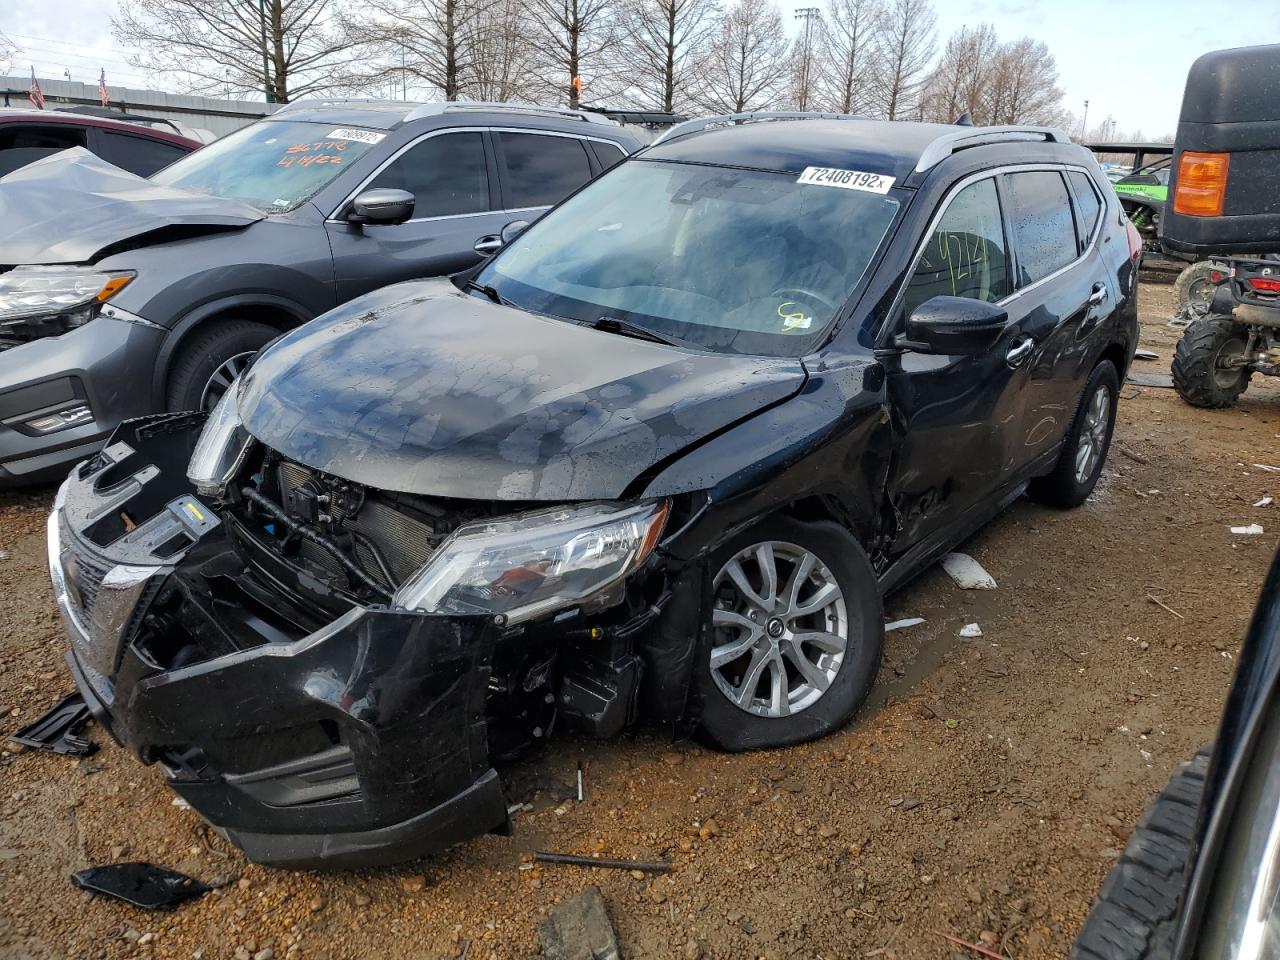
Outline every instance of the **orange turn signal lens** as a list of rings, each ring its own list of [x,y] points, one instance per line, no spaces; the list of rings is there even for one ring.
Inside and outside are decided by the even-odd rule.
[[[1184,152],[1179,159],[1173,209],[1175,214],[1202,217],[1222,215],[1227,185],[1230,155],[1225,153],[1206,153]]]
[[[135,274],[129,273],[110,277],[95,298],[100,302],[105,303],[134,279]]]

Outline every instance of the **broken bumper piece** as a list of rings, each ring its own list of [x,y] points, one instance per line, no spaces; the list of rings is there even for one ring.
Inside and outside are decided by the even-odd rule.
[[[71,643],[67,659],[78,687],[95,716],[113,737],[145,762],[162,765],[170,785],[197,812],[257,862],[298,867],[357,867],[410,859],[486,832],[509,832],[510,825],[500,781],[489,763],[485,703],[497,628],[488,617],[439,616],[358,606],[317,631],[291,637],[263,626],[271,640],[203,659],[189,648],[162,654],[150,608],[176,591],[184,555],[218,554],[224,532],[192,515],[215,516],[187,494],[159,497],[160,508],[106,550],[92,540],[96,525],[118,513],[140,510],[152,482],[129,471],[142,439],[110,446],[104,458],[74,472],[62,489],[49,523],[49,553],[54,592]],[[180,613],[185,620],[233,615],[211,602],[206,610],[188,598]],[[177,536],[187,545],[163,559]]]

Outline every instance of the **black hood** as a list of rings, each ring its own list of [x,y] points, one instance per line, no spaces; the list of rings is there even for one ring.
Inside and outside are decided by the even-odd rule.
[[[380,489],[449,497],[513,501],[617,498],[640,473],[724,428],[798,392],[806,378],[799,360],[746,357],[695,351],[629,338],[527,313],[461,293],[444,279],[391,286],[352,302],[288,334],[259,358],[247,375],[240,397],[240,412],[251,434],[280,453],[315,469]]]
[[[114,166],[82,148],[72,148],[20,168],[0,180],[0,265],[44,265],[94,262],[106,251],[139,244],[137,238],[154,233],[158,239],[174,239],[173,228],[185,228],[189,231],[239,229],[264,218],[262,212],[242,202],[199,194],[159,185]]]

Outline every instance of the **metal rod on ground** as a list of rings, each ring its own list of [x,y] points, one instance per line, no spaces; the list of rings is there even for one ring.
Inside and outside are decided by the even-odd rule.
[[[635,870],[652,873],[665,873],[672,871],[672,864],[665,862],[656,862],[613,859],[597,859],[589,857],[538,851],[534,855],[534,859],[539,862],[614,869]]]
[[[579,761],[577,765],[577,800],[581,803],[584,799],[583,769],[581,761]]]

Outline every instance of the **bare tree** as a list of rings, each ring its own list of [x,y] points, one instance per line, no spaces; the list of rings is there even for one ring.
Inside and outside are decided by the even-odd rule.
[[[466,89],[468,97],[484,101],[510,101],[534,99],[538,83],[535,77],[538,67],[536,50],[530,40],[533,29],[525,2],[521,0],[492,0],[479,15],[473,40],[472,78]]]
[[[1026,123],[1044,125],[1055,125],[1062,122],[1066,113],[1063,103],[1063,91],[1057,86],[1058,76],[1055,60],[1044,43],[1025,37],[1002,46],[992,70],[988,122],[998,124]]]
[[[819,43],[822,67],[817,78],[820,102],[828,109],[848,113],[862,112],[870,106],[878,79],[875,53],[876,27],[881,13],[880,0],[828,0],[824,26]]]
[[[360,48],[362,68],[353,79],[353,84],[384,86],[390,81],[407,88],[408,77],[440,91],[447,101],[459,100],[472,73],[474,46],[478,19],[487,5],[487,0],[365,0],[357,15],[344,15],[340,23],[348,42]]]
[[[779,11],[769,0],[739,0],[736,6],[722,14],[716,36],[702,65],[700,86],[694,93],[694,100],[708,111],[733,113],[773,106],[779,100],[790,65],[787,55],[788,45]]]
[[[697,80],[691,76],[693,65],[703,56],[714,34],[718,9],[717,0],[627,0],[618,8],[619,52],[622,61],[629,70],[631,85],[644,102],[667,112],[686,107],[690,100],[686,89]]]
[[[983,125],[991,122],[990,86],[1002,46],[994,28],[988,24],[980,24],[974,27],[962,27],[949,38],[937,63],[925,82],[921,92],[921,108],[924,119],[936,122],[951,123],[964,113],[969,113],[975,124]]]
[[[121,0],[118,16],[111,18],[112,34],[118,42],[139,52],[128,59],[137,68],[185,77],[191,90],[221,90],[225,84],[241,93],[264,89],[273,101],[285,104],[294,98],[344,85],[350,55],[335,22],[340,0]]]
[[[815,46],[821,43],[824,29],[820,7],[796,7],[795,18],[802,23],[800,33],[792,43],[790,73],[790,91],[787,97],[788,105],[799,111],[806,111],[812,109],[816,94],[817,78],[819,73],[814,60]]]
[[[8,38],[1,30],[0,33],[0,72],[6,72],[10,69],[12,58],[18,49],[15,43]]]
[[[606,56],[616,45],[612,0],[529,0],[531,18],[536,24],[535,42],[544,60],[543,76],[546,83],[574,109],[579,108],[585,75],[589,72],[594,81],[607,76]],[[592,96],[598,99],[602,91],[595,89]]]
[[[882,66],[879,87],[879,109],[890,121],[909,115],[918,108],[917,95],[934,52],[936,15],[930,0],[888,0],[881,22],[877,47]]]

